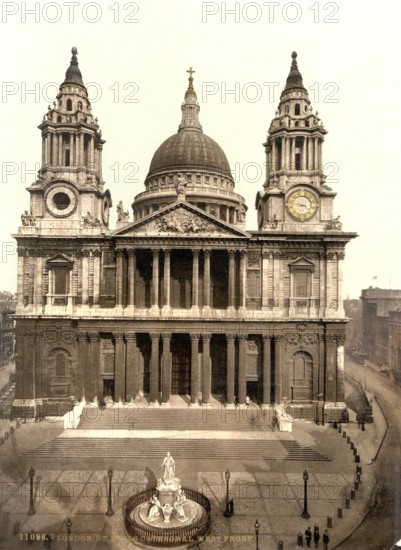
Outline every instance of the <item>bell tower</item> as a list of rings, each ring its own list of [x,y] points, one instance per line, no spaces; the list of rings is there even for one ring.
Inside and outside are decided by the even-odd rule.
[[[42,133],[42,162],[37,179],[28,189],[31,196],[31,209],[28,222],[22,225],[33,226],[42,233],[56,234],[60,229],[63,234],[98,233],[108,228],[111,199],[109,191],[104,192],[104,182],[102,178],[102,149],[105,142],[102,137],[97,118],[93,117],[86,87],[83,82],[77,59],[77,48],[73,47],[71,61],[53,106],[49,106],[39,127]]]
[[[257,194],[256,205],[258,212],[258,229],[262,231],[271,230],[294,231],[324,231],[328,229],[341,229],[339,218],[333,219],[333,200],[336,194],[325,182],[326,177],[323,171],[323,145],[326,132],[317,111],[314,112],[297,63],[297,53],[293,51],[290,71],[280,98],[280,102],[270,126],[266,142],[264,144],[266,155],[266,180],[263,186],[264,191]]]

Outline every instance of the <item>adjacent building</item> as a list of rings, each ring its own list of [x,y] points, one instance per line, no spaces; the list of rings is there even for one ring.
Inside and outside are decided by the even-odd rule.
[[[113,202],[102,178],[102,150],[105,143],[90,103],[77,60],[76,48],[53,107],[49,108],[39,127],[42,138],[42,164],[36,180],[29,188],[30,206],[15,237],[18,243],[18,299],[16,315],[17,349],[15,409],[51,403],[67,408],[73,399],[92,401],[108,396],[119,402],[144,398],[151,406],[169,406],[171,395],[180,394],[193,406],[216,399],[229,407],[244,402],[247,395],[266,406],[288,401],[315,412],[319,401],[340,412],[344,405],[343,356],[346,322],[343,308],[342,285],[345,245],[357,234],[343,231],[339,217],[333,215],[334,190],[327,185],[323,171],[323,146],[327,131],[312,106],[293,52],[290,71],[264,145],[267,171],[255,201],[258,217],[257,230],[246,229],[246,201],[237,191],[226,156],[221,146],[203,132],[191,68],[178,131],[164,141],[154,154],[142,190],[133,188],[132,218],[119,201],[117,228],[109,228],[109,212]]]

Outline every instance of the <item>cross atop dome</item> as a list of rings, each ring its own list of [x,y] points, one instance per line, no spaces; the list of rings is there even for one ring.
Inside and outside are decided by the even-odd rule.
[[[190,95],[195,96],[193,97],[197,98],[196,93],[193,86],[193,73],[195,73],[195,69],[194,71],[191,66],[190,69],[186,71],[190,75],[188,79],[189,81],[189,83],[188,88],[186,92],[185,97],[186,98]]]

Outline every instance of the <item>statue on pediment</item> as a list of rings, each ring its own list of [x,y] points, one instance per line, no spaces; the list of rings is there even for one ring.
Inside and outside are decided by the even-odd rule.
[[[22,226],[35,226],[35,219],[33,215],[27,212],[29,211],[25,210],[21,217]]]
[[[180,173],[177,178],[176,184],[175,186],[178,197],[183,196],[185,196],[186,190],[186,182],[184,178]]]
[[[86,216],[82,216],[82,220],[84,224],[84,226],[89,227],[100,227],[103,225],[102,224],[98,218],[93,216],[88,210]]]
[[[117,206],[117,221],[122,222],[127,222],[129,219],[129,211],[124,211],[123,203],[122,200],[120,200]]]
[[[335,218],[331,220],[330,219],[326,225],[326,229],[331,230],[341,230],[342,228],[342,223],[340,219],[340,215]]]

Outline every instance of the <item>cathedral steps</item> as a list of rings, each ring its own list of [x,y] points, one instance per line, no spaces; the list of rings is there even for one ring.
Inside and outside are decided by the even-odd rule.
[[[294,440],[257,440],[171,439],[105,438],[90,437],[68,438],[59,437],[47,442],[35,449],[25,454],[31,458],[99,458],[162,459],[167,451],[171,452],[175,459],[209,459],[216,460],[220,459],[245,460],[285,460],[308,461],[329,461],[330,459],[317,451]]]
[[[100,429],[104,430],[123,429],[146,430],[195,430],[202,431],[206,430],[221,431],[256,431],[271,430],[272,412],[268,410],[262,410],[256,407],[247,409],[239,409],[227,410],[224,407],[193,409],[137,408],[114,408],[106,409],[84,408],[78,429]]]

